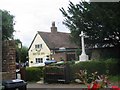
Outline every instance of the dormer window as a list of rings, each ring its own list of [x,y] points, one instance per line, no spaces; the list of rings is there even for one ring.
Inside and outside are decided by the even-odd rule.
[[[41,49],[42,48],[42,44],[36,44],[35,47],[37,49]]]

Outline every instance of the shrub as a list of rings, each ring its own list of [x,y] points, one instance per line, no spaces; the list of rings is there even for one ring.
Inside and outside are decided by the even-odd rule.
[[[74,64],[72,68],[73,68],[75,72],[78,72],[80,70],[87,70],[89,72],[87,73],[91,73],[94,72],[99,71],[100,75],[101,74],[105,73],[105,68],[106,70],[105,63],[98,61],[91,61],[89,62],[82,62],[75,64]]]
[[[43,78],[43,67],[30,67],[26,68],[26,80],[29,81],[39,81],[42,76]]]
[[[96,72],[97,71],[99,75],[103,74],[112,75],[116,75],[120,74],[118,71],[120,71],[117,69],[119,69],[118,65],[119,67],[117,60],[111,59],[107,59],[109,60],[98,60],[92,61],[80,62],[71,66],[72,72],[72,74],[73,78],[77,78],[76,77],[75,73],[78,73],[80,69],[81,70],[87,70],[88,73]]]
[[[105,61],[106,67],[106,71],[108,71],[108,74],[111,75],[116,75],[120,74],[119,71],[119,65],[117,60],[113,59],[109,59]]]

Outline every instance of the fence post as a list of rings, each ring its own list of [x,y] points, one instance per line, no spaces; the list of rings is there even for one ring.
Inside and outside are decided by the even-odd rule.
[[[21,68],[20,69],[21,79],[25,81],[26,81],[26,69],[27,68],[23,67]]]

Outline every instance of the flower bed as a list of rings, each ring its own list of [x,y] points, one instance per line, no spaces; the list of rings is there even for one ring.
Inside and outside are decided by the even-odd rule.
[[[112,86],[109,80],[108,81],[108,76],[106,75],[98,75],[98,72],[95,72],[88,75],[87,70],[80,70],[78,74],[77,72],[76,75],[78,75],[80,80],[87,86],[88,90],[96,90],[104,88],[111,88],[111,90],[120,90],[120,88],[117,86]]]

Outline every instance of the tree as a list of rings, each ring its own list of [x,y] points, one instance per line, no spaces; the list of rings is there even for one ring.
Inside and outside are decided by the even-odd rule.
[[[17,48],[16,53],[16,62],[19,63],[19,62],[22,63],[26,63],[24,62],[28,61],[28,57],[27,59],[28,55],[28,48],[25,46],[24,46],[20,49],[21,48]]]
[[[15,39],[16,51],[16,62],[19,63],[21,59],[20,55],[21,57],[21,48],[19,48],[19,45],[20,43],[22,48],[22,41],[21,43],[20,39]]]
[[[13,32],[15,31],[14,28],[15,23],[14,22],[14,16],[10,14],[11,13],[5,10],[4,11],[0,10],[1,13],[2,11],[2,40],[6,40],[13,39]]]
[[[68,27],[71,32],[72,40],[78,45],[80,44],[79,35],[81,31],[84,31],[88,37],[86,40],[85,38],[86,42],[84,43],[90,47],[95,47],[93,46],[101,47],[120,46],[120,13],[119,8],[120,10],[120,2],[101,2],[98,3],[94,2],[78,2],[80,3],[75,5],[71,2],[70,1],[69,6],[67,11],[62,7],[60,10],[65,18],[63,22],[63,24],[64,24]]]
[[[24,62],[28,61],[28,57],[27,59],[28,53],[28,48],[25,46],[23,46],[21,50],[21,55],[20,59],[21,57],[21,62],[26,63]]]
[[[22,41],[21,43],[20,39],[16,39],[15,41],[16,47],[16,62],[20,63],[19,62],[19,61],[23,63],[26,63],[24,62],[28,61],[28,57],[27,59],[28,53],[28,48],[26,46],[22,46]],[[19,48],[19,44],[21,44],[21,48]]]

